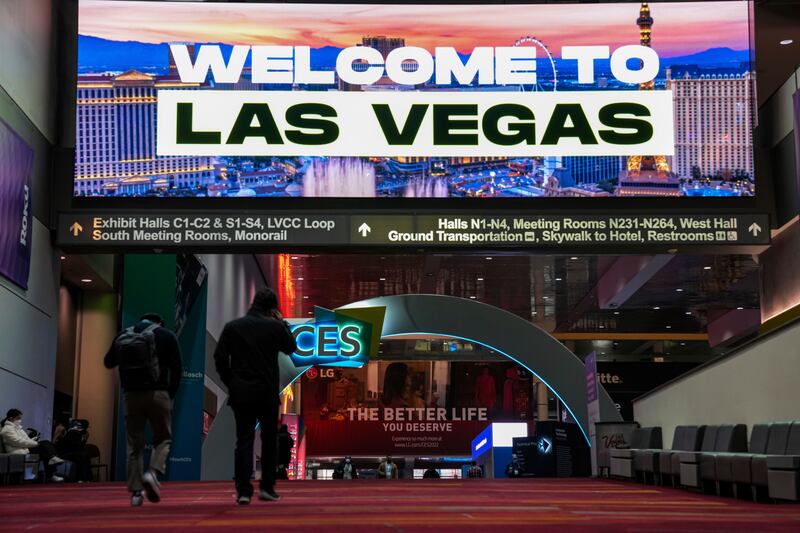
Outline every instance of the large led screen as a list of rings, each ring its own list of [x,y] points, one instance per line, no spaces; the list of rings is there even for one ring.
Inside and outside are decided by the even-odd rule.
[[[74,195],[108,197],[195,197],[482,198],[754,196],[753,128],[756,119],[754,66],[751,62],[749,6],[748,1],[540,5],[346,5],[85,1],[80,2]]]

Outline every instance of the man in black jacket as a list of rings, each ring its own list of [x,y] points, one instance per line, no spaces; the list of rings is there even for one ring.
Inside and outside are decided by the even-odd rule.
[[[253,470],[253,451],[256,421],[261,425],[261,476],[259,500],[277,500],[281,497],[275,492],[277,429],[279,398],[279,380],[278,351],[289,354],[296,350],[295,340],[279,311],[277,297],[271,289],[263,288],[256,293],[250,310],[245,316],[230,322],[223,328],[214,355],[217,372],[228,389],[228,402],[234,412],[237,437],[235,452],[235,481],[239,504],[245,505],[249,503],[253,493],[251,478]]]
[[[137,507],[143,504],[142,488],[146,493],[148,500],[154,503],[160,501],[160,486],[158,475],[164,476],[171,443],[171,421],[172,401],[175,397],[182,377],[182,365],[179,345],[176,335],[165,328],[163,319],[157,314],[144,314],[136,325],[120,333],[105,356],[103,365],[111,369],[119,366],[120,379],[124,394],[125,422],[127,437],[127,486],[132,495],[130,505]],[[148,471],[143,473],[143,453],[145,445],[145,425],[149,421],[153,431],[153,450]],[[157,369],[148,367],[148,360],[154,356],[157,360]]]

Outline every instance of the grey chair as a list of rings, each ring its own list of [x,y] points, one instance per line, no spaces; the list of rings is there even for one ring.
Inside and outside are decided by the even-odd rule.
[[[630,448],[620,448],[610,450],[610,475],[613,477],[620,477],[630,479],[635,478],[636,474],[634,468],[634,458],[638,452],[645,450],[662,449],[662,436],[660,427],[646,427],[635,429],[632,435]]]
[[[4,483],[9,483],[17,481],[21,483],[24,479],[25,468],[26,464],[26,456],[19,454],[8,454],[2,439],[0,437],[0,471],[2,471],[2,479]]]
[[[634,470],[647,482],[648,478],[652,479],[655,484],[665,485],[668,481],[671,485],[678,472],[671,472],[671,457],[679,451],[696,451],[700,444],[700,438],[704,427],[690,426],[677,426],[674,431],[671,449],[655,450],[644,450],[634,456]]]
[[[747,447],[746,432],[746,426],[742,424],[719,426],[713,434],[713,447],[708,448],[711,444],[709,432],[710,428],[707,428],[701,451],[697,452],[683,452],[679,454],[680,466],[680,484],[684,486],[705,489],[700,473],[700,463],[707,458],[703,455],[715,452],[745,452]]]
[[[767,441],[766,454],[748,454],[732,458],[732,470],[733,482],[737,487],[737,495],[743,488],[749,490],[753,499],[757,500],[762,499],[766,496],[768,484],[768,470],[766,461],[768,456],[781,455],[786,455],[787,446],[791,423],[775,423],[771,425]]]
[[[767,469],[768,491],[769,497],[775,499],[796,501],[800,500],[800,421],[795,421],[791,426],[788,436],[786,451],[785,455],[781,456],[767,455],[766,460]]]
[[[655,484],[659,481],[660,471],[660,455],[663,453],[669,453],[669,450],[655,449],[645,449],[636,451],[633,458],[634,471],[637,478],[641,478],[646,483],[651,481]],[[691,426],[677,426],[674,431],[671,450],[684,449],[685,434]]]
[[[105,481],[109,481],[109,465],[102,462],[99,448],[95,445],[87,442],[86,447],[86,451],[91,463],[91,468],[93,472],[93,477],[95,481],[100,481],[100,470],[104,471],[105,475]]]
[[[700,458],[700,475],[704,485],[715,485],[716,495],[732,494],[734,498],[738,496],[737,487],[733,477],[733,459],[744,455],[765,454],[771,425],[765,424],[757,424],[752,427],[749,445],[747,451],[738,453],[720,452],[704,453]]]
[[[673,487],[679,484],[680,476],[680,451],[695,452],[700,450],[704,441],[704,437],[706,430],[706,426],[688,426],[683,431],[680,447],[673,446],[673,450],[666,450],[661,452],[658,457],[659,463],[659,470],[658,479],[659,483],[663,485],[668,484]],[[713,448],[714,436],[711,440],[710,446]],[[716,426],[713,430],[715,437],[716,431]]]

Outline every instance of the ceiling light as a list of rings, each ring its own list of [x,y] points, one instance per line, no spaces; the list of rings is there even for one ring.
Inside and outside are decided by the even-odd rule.
[[[314,313],[312,311],[308,311],[307,315],[308,314],[311,315]]]
[[[486,260],[491,260],[494,258],[492,257],[486,257]]]
[[[379,277],[379,281],[386,281],[386,278],[385,277],[381,277],[380,279]]]
[[[706,270],[711,270],[712,267],[710,266],[704,266],[703,269]]]
[[[558,277],[560,278],[555,278],[555,281],[562,281],[562,278]]]
[[[682,288],[676,288],[676,292],[682,292],[685,290]]]
[[[601,355],[605,355],[605,352],[600,352]]]
[[[617,315],[621,314],[620,313],[619,311],[616,311],[612,314]]]
[[[297,281],[303,281],[304,279],[303,277],[299,277],[298,276]]]
[[[305,295],[304,294],[303,299],[309,299],[309,296]]]
[[[692,312],[690,311],[688,311],[684,313],[687,315],[692,315]]]
[[[599,327],[600,329],[604,329],[605,327],[604,325],[600,325]]]
[[[743,310],[744,308],[740,306],[740,307],[735,308],[738,310]]]
[[[784,39],[779,42],[780,45],[784,45],[783,46],[792,44],[794,42],[793,39]]]
[[[671,325],[667,325],[666,328],[667,329],[671,329],[672,327]]]
[[[654,305],[653,310],[660,310],[660,307],[659,306],[655,306]]]
[[[477,281],[484,281],[484,278],[483,277],[479,277],[478,276]]]
[[[550,297],[546,296],[541,297],[545,300],[546,300]]]
[[[61,257],[60,255],[60,260],[62,260],[62,261],[66,259],[66,257],[62,255]]]
[[[681,342],[680,344],[681,346],[685,346],[686,343],[685,342]]]
[[[476,299],[476,296],[470,296],[470,299]]]
[[[298,256],[291,256],[292,261],[293,260],[297,260],[298,258]]]
[[[577,258],[579,257],[574,256],[569,258],[574,261],[579,259]]]
[[[94,280],[88,278],[84,278],[80,280],[80,281],[84,283],[90,283]]]

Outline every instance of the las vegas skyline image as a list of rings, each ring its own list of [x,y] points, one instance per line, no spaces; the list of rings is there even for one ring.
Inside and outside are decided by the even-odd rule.
[[[211,4],[173,3],[153,4],[149,2],[108,2],[83,0],[79,8],[79,99],[75,194],[79,196],[379,196],[445,197],[650,196],[741,196],[754,194],[751,131],[755,87],[749,40],[748,2],[545,5],[412,5]],[[377,157],[361,158],[279,157],[161,157],[154,154],[154,136],[135,145],[112,133],[102,146],[82,146],[82,141],[96,143],[98,134],[81,136],[81,130],[102,131],[110,122],[135,127],[135,122],[125,118],[124,105],[107,105],[105,122],[98,120],[80,87],[115,94],[141,84],[141,94],[152,94],[152,101],[136,103],[141,106],[155,103],[159,89],[182,88],[169,52],[169,43],[184,43],[193,48],[206,44],[219,44],[225,56],[233,45],[282,45],[311,47],[311,69],[332,71],[339,51],[354,45],[372,46],[385,54],[400,46],[418,46],[433,52],[437,46],[454,46],[464,61],[477,46],[537,46],[538,86],[434,86],[398,87],[385,78],[372,86],[350,87],[337,78],[336,86],[294,86],[294,90],[466,90],[515,91],[638,90],[613,78],[607,60],[596,60],[594,84],[577,84],[577,62],[560,59],[562,46],[607,45],[612,49],[641,42],[641,9],[649,9],[652,20],[652,48],[659,54],[660,66],[654,89],[670,88],[676,95],[676,151],[669,159],[669,172],[631,172],[624,157],[602,156],[516,158],[476,157],[467,158]],[[693,114],[679,98],[691,87],[708,89],[709,103],[720,94],[731,95]],[[219,84],[209,77],[202,89],[287,90],[289,86],[251,83],[247,67],[238,84]],[[701,125],[722,122],[713,134],[724,151],[700,137]]]

